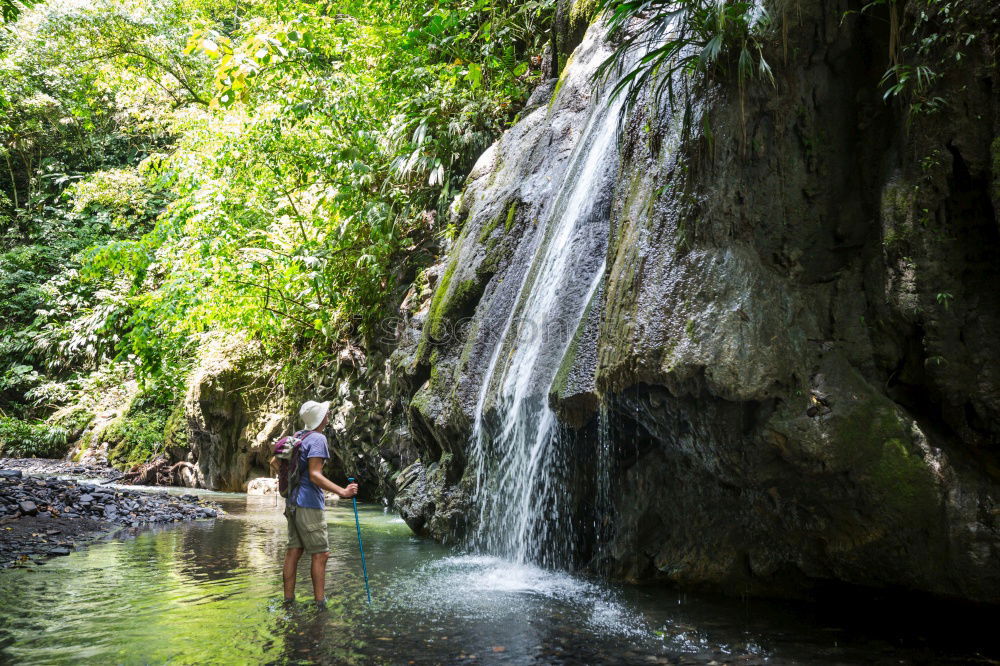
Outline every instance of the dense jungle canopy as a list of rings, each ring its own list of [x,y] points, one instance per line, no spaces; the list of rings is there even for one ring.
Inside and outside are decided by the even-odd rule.
[[[4,4],[6,23],[0,35],[0,429],[9,441],[7,453],[61,454],[67,428],[31,425],[58,407],[133,377],[143,386],[133,403],[138,418],[128,428],[135,450],[122,455],[135,462],[152,453],[201,337],[211,334],[261,340],[267,353],[289,358],[282,381],[323,362],[343,341],[371,339],[396,290],[405,288],[455,234],[446,212],[473,162],[510,122],[540,75],[541,57],[554,7],[549,0],[522,2],[251,2],[58,0],[31,7]],[[35,443],[15,452],[29,427]]]

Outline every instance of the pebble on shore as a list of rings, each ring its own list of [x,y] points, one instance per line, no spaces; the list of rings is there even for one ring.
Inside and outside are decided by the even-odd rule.
[[[108,465],[106,461],[74,462],[58,459],[28,458],[0,458],[0,472],[20,470],[25,473],[37,476],[42,475],[75,475],[95,479],[100,479],[105,482],[118,480],[123,477],[124,473]]]
[[[221,512],[216,506],[203,502],[194,494],[170,495],[164,492],[153,493],[64,479],[25,476],[21,469],[0,469],[0,566],[7,567],[23,562],[60,555],[67,555],[80,538],[108,532],[120,526],[133,527],[215,517]]]

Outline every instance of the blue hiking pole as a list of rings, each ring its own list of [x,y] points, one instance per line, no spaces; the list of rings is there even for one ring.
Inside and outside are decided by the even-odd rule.
[[[352,499],[356,523],[357,533],[359,543],[359,547],[363,569],[366,592],[369,605],[371,604],[371,598],[368,580],[364,553],[357,507],[356,495]],[[356,479],[352,478],[348,478],[348,483],[354,483]]]

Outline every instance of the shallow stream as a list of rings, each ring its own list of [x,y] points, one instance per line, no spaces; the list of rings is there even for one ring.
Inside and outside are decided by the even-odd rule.
[[[386,663],[637,663],[794,663],[813,664],[985,662],[998,656],[988,633],[959,622],[965,636],[930,616],[925,624],[867,613],[860,607],[847,612],[811,606],[692,597],[668,589],[611,585],[488,557],[460,554],[412,535],[400,518],[370,505],[360,509],[374,605],[366,605],[351,504],[344,502],[327,510],[331,548],[327,577],[328,609],[317,612],[309,602],[308,567],[300,565],[297,605],[289,610],[281,605],[280,571],[285,539],[284,519],[272,499],[206,492],[229,512],[225,518],[170,526],[113,538],[36,568],[0,572],[0,663]]]

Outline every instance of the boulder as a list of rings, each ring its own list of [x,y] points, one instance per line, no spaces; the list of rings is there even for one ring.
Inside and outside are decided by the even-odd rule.
[[[267,496],[276,495],[278,491],[278,481],[276,478],[264,477],[260,477],[255,479],[250,480],[247,485],[246,491],[248,495]]]

